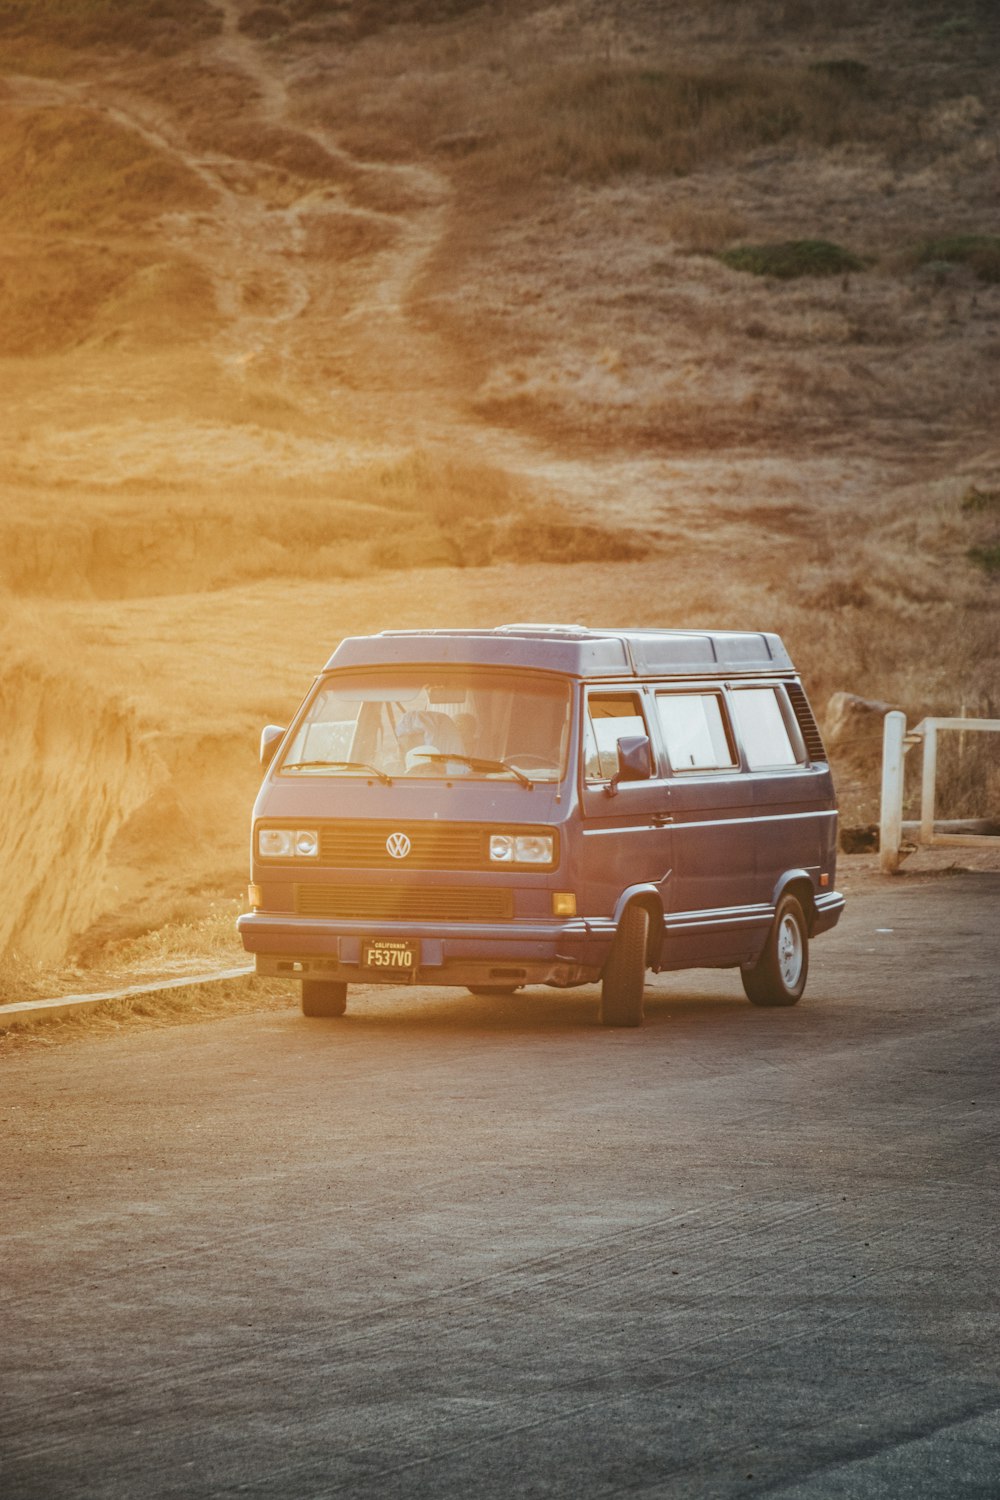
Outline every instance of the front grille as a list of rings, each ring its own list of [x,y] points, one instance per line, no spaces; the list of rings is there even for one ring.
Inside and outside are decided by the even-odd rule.
[[[518,824],[484,825],[468,823],[350,820],[340,820],[319,825],[319,859],[321,864],[340,869],[392,869],[456,871],[496,870],[496,863],[489,860],[489,836],[498,831],[513,833],[552,833],[551,829]],[[392,858],[387,849],[388,837],[401,832],[410,840],[410,850],[403,859]]]
[[[295,886],[295,910],[299,915],[351,919],[474,921],[509,920],[513,914],[513,893],[507,889],[432,887],[384,885],[376,886],[300,884]]]
[[[786,687],[810,760],[824,762],[828,759],[819,729],[803,689],[798,683],[788,682]]]
[[[488,868],[488,830],[474,824],[345,821],[323,825],[320,830],[320,859],[323,864],[341,868],[399,868],[401,862],[388,854],[386,841],[393,833],[404,832],[410,840],[411,848],[405,860],[406,868],[425,870],[472,870]]]

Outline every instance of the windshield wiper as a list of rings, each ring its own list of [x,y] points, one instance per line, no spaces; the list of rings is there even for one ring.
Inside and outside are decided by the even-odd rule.
[[[315,768],[329,768],[361,770],[371,774],[387,785],[392,785],[392,778],[381,770],[367,763],[348,760],[336,760],[317,759],[286,763],[280,767],[281,771]]]
[[[493,771],[500,770],[511,774],[529,789],[533,789],[534,783],[517,767],[505,760],[476,757],[458,753],[449,754],[417,750],[421,760],[437,763],[442,762],[457,761],[469,766],[472,770]]]

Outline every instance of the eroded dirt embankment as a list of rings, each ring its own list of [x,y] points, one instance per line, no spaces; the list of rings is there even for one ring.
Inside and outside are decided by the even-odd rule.
[[[109,853],[130,815],[150,798],[164,779],[165,767],[145,741],[141,728],[122,700],[94,691],[67,663],[48,666],[23,661],[0,674],[0,712],[4,722],[3,779],[7,807],[17,811],[0,821],[0,860],[5,872],[5,897],[0,909],[0,952],[10,951],[31,963],[54,963],[63,957],[73,935],[85,929],[116,895],[108,886]]]
[[[220,689],[218,722],[193,708],[173,681],[159,675],[149,652],[130,648],[128,623],[109,619],[100,635],[88,626],[78,637],[72,616],[64,620],[56,648],[43,655],[26,641],[35,612],[23,607],[16,611],[18,646],[5,651],[6,664],[0,676],[0,711],[5,725],[0,772],[7,807],[14,811],[0,823],[0,857],[5,873],[4,901],[0,907],[0,953],[14,964],[3,981],[14,988],[69,958],[85,966],[107,960],[106,947],[167,925],[198,920],[202,907],[221,898],[235,912],[244,881],[248,816],[259,777],[253,728],[233,728],[226,690]],[[110,650],[118,668],[104,680],[93,668]],[[187,677],[213,673],[198,652],[189,661]],[[54,645],[50,629],[40,645]]]

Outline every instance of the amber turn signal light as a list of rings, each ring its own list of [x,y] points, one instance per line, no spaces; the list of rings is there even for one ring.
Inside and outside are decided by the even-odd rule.
[[[576,897],[574,892],[552,892],[552,908],[554,916],[576,916]]]

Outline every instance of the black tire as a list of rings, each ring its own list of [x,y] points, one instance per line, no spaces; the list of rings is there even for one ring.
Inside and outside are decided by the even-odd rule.
[[[301,1009],[304,1016],[312,1018],[323,1018],[340,1017],[345,1013],[347,1004],[347,986],[346,982],[303,980],[301,986]]]
[[[600,1012],[600,1023],[607,1027],[637,1027],[642,1024],[649,923],[649,913],[644,907],[634,904],[627,907],[623,915],[603,972]]]
[[[755,965],[741,968],[742,983],[748,999],[756,1006],[793,1006],[801,998],[806,985],[809,958],[807,925],[801,904],[795,896],[787,895],[780,901],[761,956]]]
[[[514,994],[521,986],[514,984],[487,984],[467,986],[469,993],[476,996],[486,997],[507,996]]]

